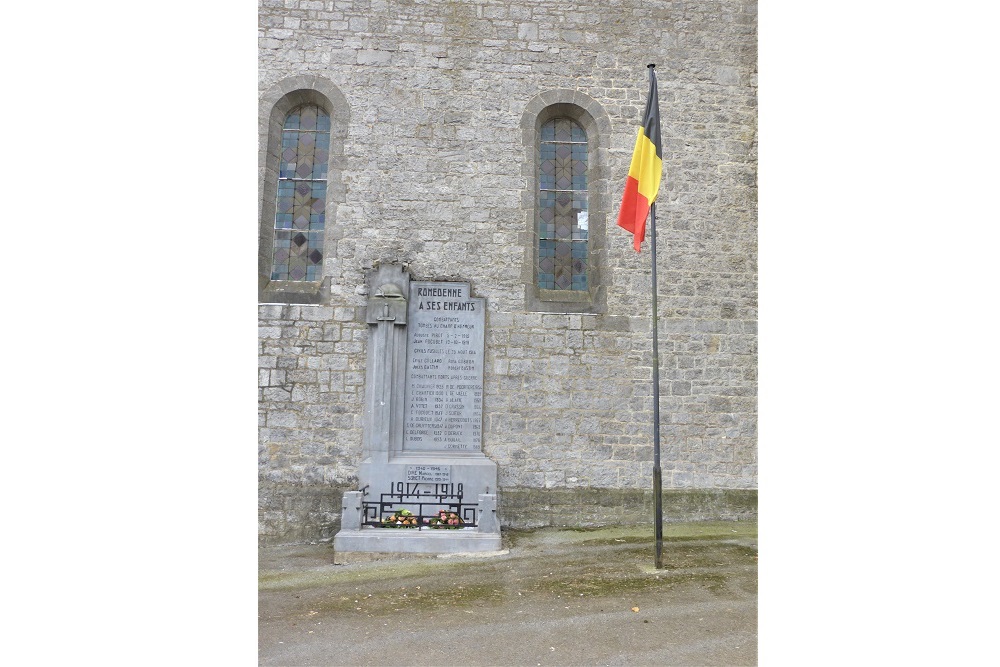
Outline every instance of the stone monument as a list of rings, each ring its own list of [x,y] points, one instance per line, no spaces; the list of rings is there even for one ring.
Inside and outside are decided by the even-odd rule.
[[[471,296],[469,283],[413,281],[401,265],[380,265],[369,274],[368,331],[363,457],[358,474],[360,490],[344,493],[341,529],[334,538],[335,553],[364,552],[437,553],[497,551],[501,545],[496,493],[497,466],[482,453],[482,420],[485,299]]]

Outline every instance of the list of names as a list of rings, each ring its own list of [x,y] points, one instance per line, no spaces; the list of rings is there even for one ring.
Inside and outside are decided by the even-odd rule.
[[[484,337],[485,312],[484,299],[470,297],[468,283],[410,282],[410,291],[407,316],[407,366],[405,388],[403,449],[414,451],[481,451]]]

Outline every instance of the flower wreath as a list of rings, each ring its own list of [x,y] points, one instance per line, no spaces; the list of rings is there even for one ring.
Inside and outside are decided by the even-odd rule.
[[[461,528],[465,522],[456,513],[445,510],[441,510],[433,516],[425,521],[431,528],[448,529],[454,529]]]
[[[418,527],[418,521],[416,516],[410,511],[402,508],[401,510],[393,512],[387,517],[383,517],[382,526],[388,528],[393,528]]]

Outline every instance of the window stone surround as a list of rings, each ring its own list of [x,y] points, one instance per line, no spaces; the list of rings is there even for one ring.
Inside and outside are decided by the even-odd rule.
[[[606,227],[610,201],[606,172],[612,127],[610,117],[596,100],[578,90],[556,89],[540,93],[528,102],[522,115],[520,126],[526,159],[522,168],[526,186],[521,200],[525,219],[524,256],[521,278],[525,292],[525,309],[529,311],[557,313],[606,313],[606,283],[604,276],[606,261]],[[540,132],[543,124],[556,117],[567,117],[581,125],[588,136],[588,219],[589,226],[588,271],[588,291],[541,289],[537,287],[536,274],[538,246],[535,229],[537,211]]]
[[[345,199],[345,189],[341,176],[350,110],[346,97],[333,83],[322,77],[311,75],[300,75],[283,79],[272,86],[260,97],[259,114],[259,139],[258,176],[259,212],[258,297],[260,303],[297,303],[328,304],[330,297],[330,279],[325,267],[321,281],[275,281],[270,279],[273,250],[275,207],[283,123],[287,114],[301,104],[312,103],[320,105],[331,117],[331,122],[323,250],[324,268],[336,254],[337,241],[343,233],[336,224],[337,204]]]

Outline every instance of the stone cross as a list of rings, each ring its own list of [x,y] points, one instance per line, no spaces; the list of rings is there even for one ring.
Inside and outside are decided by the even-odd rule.
[[[373,276],[374,292],[367,303],[366,322],[375,326],[369,343],[368,376],[365,418],[365,454],[373,462],[386,462],[391,452],[400,451],[402,438],[402,408],[406,352],[407,301],[404,290],[408,285],[408,276],[399,267],[385,266]]]

